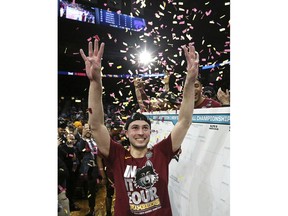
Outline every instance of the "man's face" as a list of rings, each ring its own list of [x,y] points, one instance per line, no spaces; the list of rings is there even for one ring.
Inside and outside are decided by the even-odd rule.
[[[89,125],[90,124],[85,124],[82,131],[82,137],[89,138],[91,137],[91,131]]]
[[[195,104],[202,96],[202,85],[201,84],[197,79],[194,84],[195,92]]]
[[[132,122],[131,122],[129,126],[127,131],[125,133],[127,138],[128,138],[131,145],[133,147],[137,149],[143,149],[147,148],[148,143],[149,143],[151,132],[149,124],[146,121],[142,120],[136,120]]]
[[[67,135],[67,140],[68,144],[73,144],[73,146],[76,142],[75,136],[74,135],[70,133],[70,134]]]
[[[60,137],[64,135],[66,131],[65,132],[65,128],[63,128],[59,127],[58,130],[58,136]]]

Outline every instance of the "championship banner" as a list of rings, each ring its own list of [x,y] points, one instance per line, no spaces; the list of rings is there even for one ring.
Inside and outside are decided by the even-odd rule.
[[[192,117],[192,123],[182,144],[180,157],[171,161],[169,167],[169,187],[170,201],[172,208],[173,216],[230,216],[230,107],[222,107],[220,108],[210,108],[194,109],[194,113]],[[149,144],[150,146],[165,137],[167,137],[178,120],[178,111],[170,111],[168,112],[162,112],[144,113],[152,122],[151,126],[152,130],[151,139]]]

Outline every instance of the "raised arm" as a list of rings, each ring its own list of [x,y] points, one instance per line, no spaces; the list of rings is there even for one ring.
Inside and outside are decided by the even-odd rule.
[[[142,112],[146,111],[150,111],[151,107],[151,102],[147,95],[145,91],[145,85],[141,78],[135,78],[134,81],[135,92],[138,104],[139,104],[140,109]]]
[[[168,74],[166,75],[165,75],[162,81],[162,83],[164,84],[164,88],[163,86],[165,92],[169,92],[170,91],[169,84],[170,75]]]
[[[135,92],[137,100],[139,106],[141,111],[144,112],[142,111],[146,111],[148,110],[145,104],[144,105],[144,100],[149,100],[144,90],[144,84],[142,80],[141,79],[141,78],[136,77],[138,78],[134,78],[134,82]]]
[[[88,121],[93,137],[94,137],[99,149],[104,156],[108,156],[110,147],[110,138],[109,133],[104,123],[104,113],[102,101],[102,87],[101,64],[101,60],[103,55],[104,49],[104,43],[101,43],[100,48],[98,44],[98,40],[94,40],[94,50],[93,47],[92,42],[89,42],[88,47],[88,56],[85,55],[84,51],[80,48],[80,53],[85,63],[86,74],[90,81],[89,89],[88,102],[89,119]]]
[[[194,101],[195,97],[194,88],[194,84],[197,78],[198,74],[199,58],[199,54],[195,50],[194,46],[192,46],[192,43],[189,43],[189,47],[183,46],[183,48],[187,63],[187,73],[183,93],[183,98],[179,113],[178,121],[171,132],[172,144],[173,152],[180,148],[181,144],[184,139],[192,121],[192,116],[194,108]]]

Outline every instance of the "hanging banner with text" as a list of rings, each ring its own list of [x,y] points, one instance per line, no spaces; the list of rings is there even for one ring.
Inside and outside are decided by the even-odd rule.
[[[182,151],[179,160],[173,159],[170,164],[169,169],[169,190],[171,206],[172,206],[173,216],[230,216],[230,107],[222,107],[216,108],[194,109],[192,124],[190,127],[181,147]],[[171,111],[167,112],[163,112],[143,113],[152,120],[152,130],[151,139],[149,145],[154,144],[165,137],[167,137],[178,120],[178,111]]]

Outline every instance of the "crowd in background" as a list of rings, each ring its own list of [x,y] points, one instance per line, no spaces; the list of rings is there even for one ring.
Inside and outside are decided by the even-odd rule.
[[[95,215],[95,210],[96,194],[101,184],[106,186],[106,216],[112,215],[113,209],[112,202],[112,198],[114,194],[112,170],[108,170],[97,149],[97,145],[91,133],[88,122],[88,116],[87,103],[84,101],[76,103],[74,100],[66,100],[60,99],[58,105],[58,216],[70,215],[70,212],[81,210],[75,203],[75,199],[88,199],[87,205],[89,206],[89,211],[85,216],[91,216]],[[136,109],[143,111],[170,110],[177,109],[181,103],[177,100],[177,96],[169,92],[169,89],[161,94],[160,98],[153,99],[146,95],[143,83],[140,86],[138,81],[134,83],[138,103]],[[126,120],[132,110],[128,112],[112,104],[104,104],[105,119],[105,123],[110,133],[111,137],[125,147],[128,148],[129,144],[128,140],[125,136],[123,128]],[[216,91],[210,86],[203,87],[200,81],[195,82],[195,108],[209,108],[225,106],[230,106],[230,90],[224,92],[221,88]],[[138,95],[139,88],[141,91]]]

